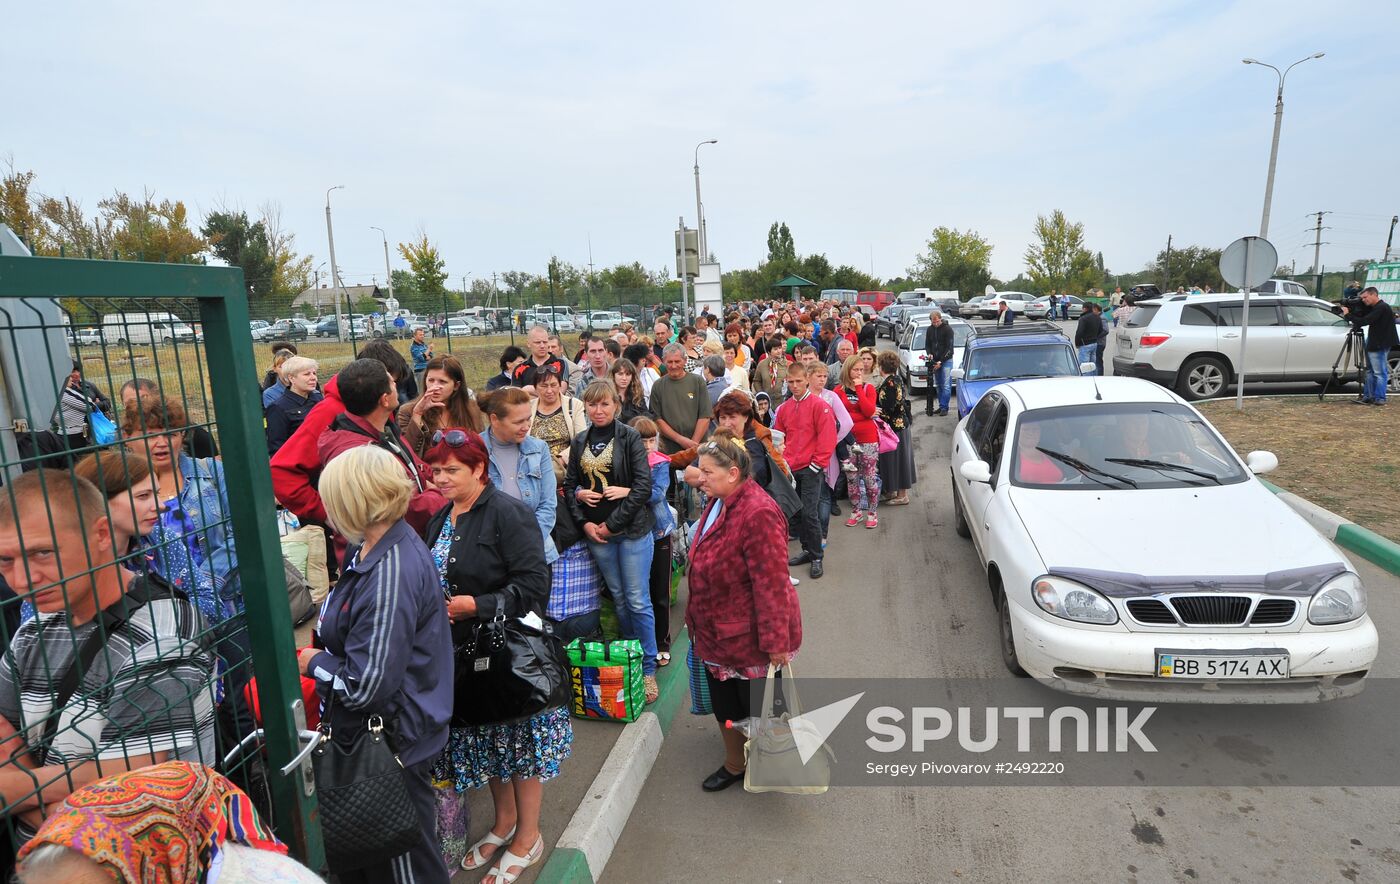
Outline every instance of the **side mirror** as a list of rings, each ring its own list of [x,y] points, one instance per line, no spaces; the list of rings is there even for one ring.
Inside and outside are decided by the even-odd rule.
[[[965,374],[964,370],[960,367],[956,368],[953,368],[951,372],[951,379],[956,381],[964,378]]]
[[[1082,362],[1079,366],[1081,371],[1081,375],[1085,376],[1094,375],[1097,368],[1096,363],[1092,362]]]
[[[989,483],[991,478],[990,466],[984,461],[977,460],[964,462],[958,470],[963,478],[972,482]]]
[[[1260,475],[1274,471],[1278,467],[1279,463],[1277,456],[1273,453],[1268,451],[1253,451],[1248,454],[1245,459],[1246,464],[1253,474]]]

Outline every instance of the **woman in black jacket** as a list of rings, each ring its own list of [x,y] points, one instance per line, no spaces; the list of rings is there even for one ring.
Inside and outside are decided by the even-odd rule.
[[[643,668],[647,702],[654,702],[659,692],[655,678],[657,651],[653,610],[650,599],[649,578],[653,546],[651,531],[655,521],[649,502],[652,484],[645,445],[637,431],[616,419],[620,406],[617,391],[610,381],[600,380],[590,383],[582,395],[590,427],[573,438],[564,486],[564,499],[581,526],[603,578],[612,593],[622,635],[640,640],[644,653]]]
[[[472,635],[474,625],[500,615],[513,619],[532,613],[543,618],[552,582],[539,526],[532,508],[493,487],[489,475],[489,456],[480,435],[460,427],[438,431],[426,456],[438,488],[451,503],[431,519],[423,533],[439,570],[455,647]],[[454,781],[459,791],[488,784],[495,808],[495,823],[485,837],[470,848],[461,865],[466,870],[481,869],[500,853],[490,876],[494,882],[514,879],[543,855],[543,841],[538,824],[543,782],[558,775],[561,762],[571,754],[572,734],[568,708],[561,706],[538,713],[522,721],[451,728],[447,746],[434,769],[434,778]],[[457,710],[474,702],[471,694],[458,694],[453,701]]]

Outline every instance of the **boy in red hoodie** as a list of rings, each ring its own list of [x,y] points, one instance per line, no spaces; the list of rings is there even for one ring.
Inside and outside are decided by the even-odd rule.
[[[787,368],[787,385],[792,398],[778,410],[773,427],[786,435],[783,454],[795,479],[803,509],[794,519],[799,521],[798,532],[803,551],[789,560],[790,567],[808,563],[810,576],[816,580],[823,576],[823,555],[819,508],[822,485],[825,481],[825,467],[834,454],[836,442],[836,426],[831,407],[825,400],[808,389],[808,368],[800,362],[794,362]]]

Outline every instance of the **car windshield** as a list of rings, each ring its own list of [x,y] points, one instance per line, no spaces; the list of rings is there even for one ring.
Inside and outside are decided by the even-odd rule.
[[[1190,408],[1176,403],[1096,403],[1030,411],[1022,416],[1017,426],[1012,464],[1012,484],[1035,488],[1131,488],[1154,489],[1214,486],[1242,482],[1247,476],[1235,457],[1209,424]]]
[[[931,326],[925,325],[915,329],[910,342],[910,348],[916,350],[926,350],[927,333]],[[953,325],[953,342],[955,347],[962,347],[971,333],[971,327],[965,324]]]
[[[1049,344],[1033,345],[1029,344],[1022,346],[1006,346],[975,349],[968,356],[968,362],[964,367],[966,380],[1006,379],[1037,377],[1078,376],[1080,371],[1072,349],[1064,344]]]

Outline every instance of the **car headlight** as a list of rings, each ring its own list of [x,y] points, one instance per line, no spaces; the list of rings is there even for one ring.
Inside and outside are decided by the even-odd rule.
[[[1037,579],[1033,584],[1033,596],[1038,606],[1051,615],[1072,621],[1102,625],[1113,625],[1119,619],[1115,608],[1106,598],[1094,590],[1082,584],[1061,578],[1047,576]]]
[[[1314,595],[1308,609],[1308,621],[1315,625],[1329,625],[1347,622],[1363,616],[1366,612],[1366,592],[1357,574],[1350,572],[1346,572],[1330,581]]]

